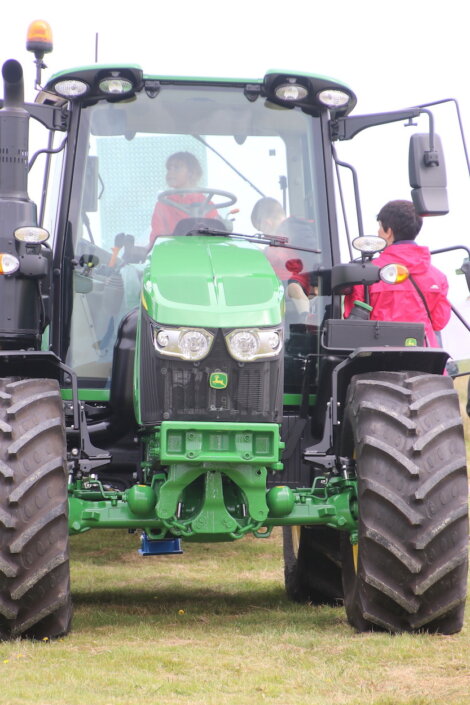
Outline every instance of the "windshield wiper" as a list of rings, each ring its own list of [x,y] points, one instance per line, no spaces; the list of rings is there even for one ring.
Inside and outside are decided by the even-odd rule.
[[[247,241],[284,248],[319,254],[321,254],[321,250],[310,248],[292,246],[289,242],[288,238],[283,236],[271,235],[264,234],[250,235],[209,228],[204,226],[199,228],[193,229],[185,233],[185,236],[198,236],[203,235],[214,236],[238,239],[242,239]]]

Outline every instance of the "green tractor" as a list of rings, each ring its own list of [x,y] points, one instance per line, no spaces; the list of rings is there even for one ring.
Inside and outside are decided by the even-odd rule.
[[[458,399],[446,369],[447,352],[423,346],[423,325],[342,319],[342,298],[348,287],[394,277],[372,264],[376,240],[364,236],[355,177],[359,258],[344,264],[341,256],[335,143],[372,126],[430,116],[426,106],[375,115],[350,116],[357,99],[346,85],[322,76],[272,71],[260,80],[226,80],[147,75],[134,65],[91,66],[57,73],[41,88],[40,70],[44,53],[53,47],[41,32],[27,43],[36,54],[38,94],[34,104],[25,104],[21,64],[11,59],[3,65],[4,97],[0,107],[0,638],[52,638],[67,633],[71,624],[68,535],[116,527],[140,534],[142,556],[181,553],[183,542],[233,542],[249,534],[266,539],[275,527],[283,527],[286,589],[291,599],[345,605],[350,624],[358,630],[457,632],[462,626],[466,590],[468,537],[466,453]],[[432,129],[411,137],[410,169],[413,200],[423,215],[447,212],[442,147]],[[174,153],[193,154],[202,168],[198,185],[168,190],[164,163]],[[288,238],[252,226],[253,208],[267,197],[278,201],[296,233]],[[308,277],[312,297],[300,305],[272,261],[280,259],[285,270]],[[155,202],[176,212],[176,226],[149,243]],[[35,162],[42,163],[41,201],[36,205],[28,196],[28,173]],[[45,133],[44,147],[29,158],[30,121]]]

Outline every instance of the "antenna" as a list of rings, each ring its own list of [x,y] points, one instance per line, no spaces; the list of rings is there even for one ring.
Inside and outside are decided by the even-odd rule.
[[[99,35],[98,31],[95,35],[95,62],[97,65],[98,61],[98,53],[99,39]]]

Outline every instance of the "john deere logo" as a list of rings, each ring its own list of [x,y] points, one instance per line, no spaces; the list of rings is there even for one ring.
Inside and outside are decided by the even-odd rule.
[[[226,389],[228,382],[228,374],[221,372],[214,372],[210,374],[209,382],[211,388],[218,389]]]
[[[405,346],[417,346],[417,342],[416,338],[406,338],[405,341]]]

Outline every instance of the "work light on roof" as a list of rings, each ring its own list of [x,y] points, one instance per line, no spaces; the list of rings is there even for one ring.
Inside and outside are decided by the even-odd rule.
[[[70,99],[76,98],[84,95],[88,92],[89,88],[88,84],[83,81],[75,79],[65,79],[57,82],[54,86],[54,90],[60,95],[65,98]]]
[[[115,77],[111,76],[103,79],[99,82],[99,89],[104,93],[112,95],[122,95],[128,93],[133,90],[133,84],[129,79],[120,77]]]
[[[350,100],[349,94],[343,91],[335,89],[325,89],[318,93],[317,98],[321,103],[329,108],[334,109],[340,108],[346,106]]]
[[[298,83],[295,78],[289,78],[286,82],[282,83],[276,87],[275,92],[276,97],[284,101],[291,102],[304,100],[308,95],[308,89],[303,85]]]

